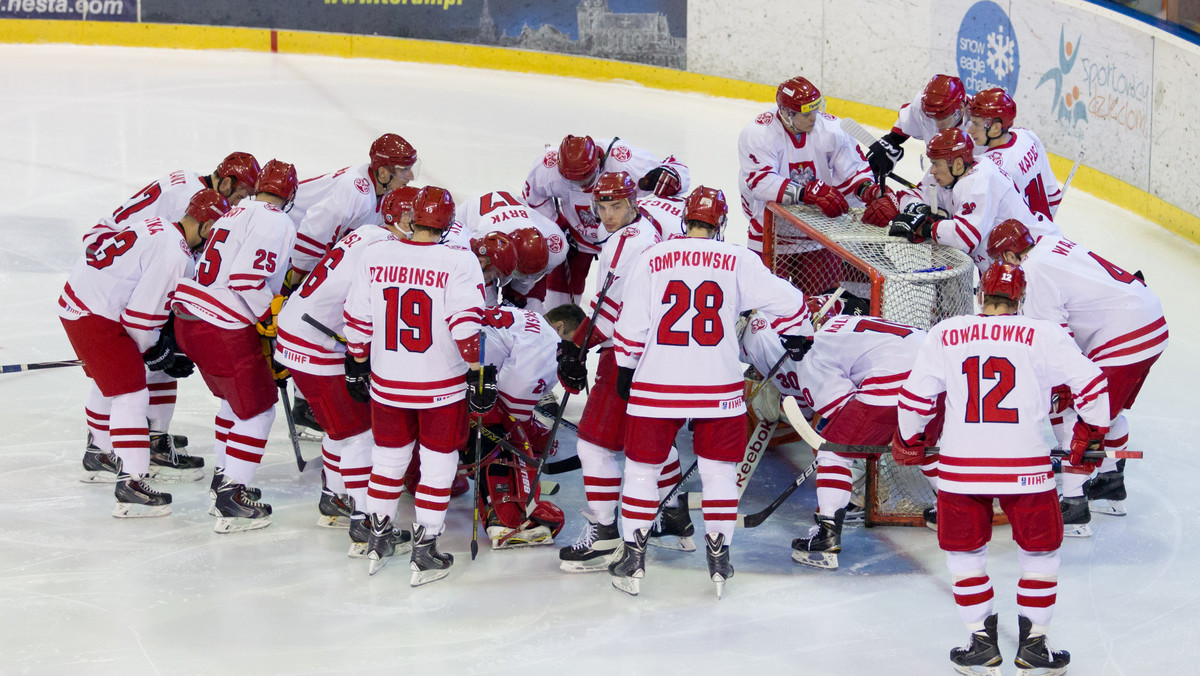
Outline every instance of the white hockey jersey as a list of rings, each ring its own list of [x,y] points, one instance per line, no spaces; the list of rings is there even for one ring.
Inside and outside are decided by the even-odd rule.
[[[522,197],[524,202],[551,220],[558,222],[560,215],[578,250],[584,253],[597,254],[608,234],[592,211],[592,195],[561,176],[558,170],[558,149],[554,148],[546,152],[527,177]],[[648,152],[619,140],[614,143],[609,139],[594,139],[599,148],[612,148],[602,166],[601,172],[627,172],[635,183],[658,166],[669,166],[680,175],[680,194],[685,194],[690,186],[690,171],[672,155],[662,160]],[[638,197],[646,197],[653,193],[638,189]]]
[[[356,357],[369,356],[371,363],[371,397],[379,403],[397,408],[422,409],[447,405],[465,398],[467,366],[457,344],[479,334],[482,314],[483,277],[475,255],[460,247],[391,238],[377,241],[367,247],[355,269],[350,291],[344,305],[345,333],[348,352]]]
[[[925,115],[922,108],[923,88],[909,103],[903,104],[899,112],[897,121],[891,131],[917,139],[923,143],[927,143],[939,131],[936,121]],[[963,113],[963,118],[958,126],[965,134],[970,123],[969,114]],[[983,151],[977,146],[976,156]]]
[[[652,196],[638,200],[637,206],[639,210],[654,226],[662,240],[686,236],[686,227],[683,220],[685,208],[685,199],[663,198]]]
[[[120,323],[138,346],[139,351],[144,352],[157,342],[161,328],[169,317],[169,296],[179,282],[192,274],[193,258],[185,237],[177,224],[159,218],[135,221],[105,240],[78,260],[69,276],[59,299],[59,317],[72,320],[88,315],[97,315]]]
[[[288,214],[297,227],[295,248],[292,254],[291,267],[303,272],[309,272],[327,251],[346,234],[363,225],[383,223],[378,209],[381,199],[376,195],[368,163],[355,167],[346,167],[334,172],[300,181],[293,205]]]
[[[986,250],[988,237],[993,227],[1004,220],[1015,219],[1024,224],[1035,239],[1041,236],[1061,236],[1061,230],[1050,218],[1032,212],[1010,177],[992,161],[977,161],[950,189],[938,185],[928,172],[915,189],[901,190],[898,195],[901,209],[912,203],[923,203],[927,187],[932,189],[933,207],[949,214],[948,218],[935,222],[932,232],[934,242],[959,249],[973,258],[981,274],[991,263]]]
[[[214,224],[191,279],[182,280],[175,290],[174,304],[191,314],[222,328],[235,329],[253,324],[266,313],[274,296],[279,293],[288,268],[288,258],[295,242],[294,226],[283,211],[269,203],[247,198]]]
[[[780,334],[811,336],[813,331],[803,292],[768,271],[756,254],[740,246],[714,240],[688,237],[669,240],[648,248],[635,262],[625,282],[627,290],[616,327],[615,342],[617,364],[635,370],[628,408],[629,415],[660,418],[716,418],[742,415],[746,408],[736,326],[739,312],[755,307],[780,318],[771,323]]]
[[[1169,334],[1161,303],[1145,282],[1076,243],[1061,238],[1043,237],[1034,246],[1021,266],[1026,275],[1027,289],[1022,311],[1026,315],[1060,324],[1071,332],[1083,353],[1094,362],[1103,367],[1131,364],[1146,360],[1164,351],[1167,347]]]
[[[278,333],[275,351],[277,362],[295,371],[318,376],[339,376],[344,374],[344,345],[302,319],[305,314],[339,335],[344,334],[345,324],[343,310],[359,260],[369,244],[384,239],[397,239],[394,235],[382,226],[366,225],[346,235],[320,259],[298,290],[291,295],[278,316]]]
[[[496,366],[498,372],[497,383],[500,405],[519,422],[529,420],[541,396],[557,383],[557,348],[561,339],[539,313],[508,307],[492,307],[483,311],[483,363]]]
[[[1014,127],[1009,129],[1010,139],[1008,143],[984,150],[983,155],[1003,170],[1014,181],[1019,193],[1023,196],[1031,211],[1053,219],[1062,198],[1062,192],[1049,164],[1046,149],[1035,133],[1027,129]]]
[[[1107,381],[1098,367],[1084,357],[1064,330],[1051,322],[1018,315],[994,316],[956,316],[932,326],[901,391],[898,414],[900,435],[911,440],[923,431],[935,412],[935,401],[945,391],[945,424],[940,441],[939,490],[967,494],[1019,494],[1055,490],[1055,482],[1049,455],[1050,448],[1043,436],[1052,387],[1064,383],[1071,388],[1079,415],[1090,424],[1106,429],[1109,422]]]
[[[551,219],[522,202],[506,191],[494,191],[462,202],[457,207],[456,220],[464,224],[471,237],[481,237],[490,232],[509,234],[518,229],[532,228],[541,233],[545,240],[549,254],[547,266],[539,273],[529,274],[515,273],[509,285],[518,293],[527,294],[537,282],[567,259],[567,242],[562,229]]]
[[[179,222],[184,216],[191,197],[200,190],[210,187],[207,178],[189,170],[179,170],[161,177],[140,190],[114,211],[111,216],[102,217],[83,237],[84,250],[94,247],[101,238],[115,233],[133,222],[159,218],[171,223]]]
[[[740,164],[739,187],[743,211],[750,221],[748,247],[761,253],[763,246],[763,220],[766,203],[782,201],[789,180],[803,186],[814,178],[823,181],[844,195],[852,208],[863,205],[853,193],[863,181],[870,180],[870,169],[856,141],[841,129],[835,117],[819,112],[812,132],[795,136],[785,128],[776,109],[761,114],[741,131],[738,141],[738,152]],[[790,251],[816,250],[820,246],[804,238],[792,238]]]
[[[595,314],[596,319],[591,340],[595,341],[602,337],[601,346],[613,346],[614,327],[620,314],[623,301],[627,292],[636,295],[644,293],[644,287],[629,286],[627,280],[639,255],[661,240],[655,227],[640,211],[638,216],[628,225],[611,235],[604,244],[599,259],[599,278],[601,286],[609,274],[613,274],[613,280],[604,299],[602,308],[596,313],[596,299],[591,300],[589,312]]]

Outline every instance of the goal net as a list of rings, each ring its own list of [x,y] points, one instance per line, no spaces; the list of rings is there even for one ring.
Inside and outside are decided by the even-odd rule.
[[[870,301],[871,314],[886,320],[926,329],[945,318],[974,312],[974,264],[968,255],[955,249],[932,243],[912,244],[902,238],[887,236],[886,230],[860,222],[861,208],[841,217],[830,218],[805,206],[787,207],[769,203],[764,224],[764,261],[773,272],[809,294],[818,294],[840,286],[850,293]],[[887,453],[866,462],[866,525],[924,525],[922,511],[936,502],[935,495],[918,467],[897,466]]]

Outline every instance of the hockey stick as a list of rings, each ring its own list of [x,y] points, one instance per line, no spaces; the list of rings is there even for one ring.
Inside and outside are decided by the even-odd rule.
[[[840,118],[839,122],[840,128],[852,137],[862,146],[867,149],[878,140],[868,131],[864,128],[856,121],[850,118]],[[887,176],[907,188],[912,189],[916,187],[913,183],[899,176],[891,171]],[[877,180],[883,188],[882,181],[878,181],[878,176]]]
[[[579,430],[578,425],[564,418],[561,422],[562,426],[571,431],[577,433]],[[543,407],[539,405],[540,406],[535,406],[535,411],[548,418],[554,419],[557,414],[553,414],[551,413]]]
[[[1079,167],[1084,156],[1084,151],[1081,149],[1060,191],[1060,206],[1062,198],[1064,198],[1069,187]]]
[[[0,373],[11,373],[42,369],[46,369],[62,367],[78,366],[82,366],[82,360],[70,360],[21,364],[13,364],[0,366]]]
[[[472,524],[473,528],[470,549],[472,562],[476,558],[478,551],[479,495],[479,488],[481,480],[480,466],[481,458],[483,419],[483,413],[478,413],[476,420],[477,433],[475,442],[474,463],[475,468],[474,481],[474,504]],[[479,340],[479,364],[478,391],[481,395],[484,389],[485,347],[485,334],[481,329],[478,334]]]
[[[346,343],[346,339],[311,316],[307,313],[304,313],[300,319],[327,336],[334,339],[336,342],[344,344]]]
[[[287,385],[286,381],[278,381],[277,385],[280,391],[280,395],[282,399],[286,422],[290,439],[295,456],[298,469],[301,474],[305,469],[308,463],[303,458],[292,412],[290,398],[287,392]]]

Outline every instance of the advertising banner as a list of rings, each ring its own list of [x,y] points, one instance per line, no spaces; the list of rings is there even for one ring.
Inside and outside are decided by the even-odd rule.
[[[137,0],[0,0],[0,18],[23,19],[45,19],[137,22]]]
[[[1141,31],[1109,20],[1094,12],[1036,0],[934,0],[931,53],[933,71],[959,75],[970,95],[989,87],[1003,86],[1018,103],[1017,125],[1035,130],[1050,151],[1071,158],[1084,151],[1084,163],[1143,189],[1148,186],[1152,105],[1153,37]]]

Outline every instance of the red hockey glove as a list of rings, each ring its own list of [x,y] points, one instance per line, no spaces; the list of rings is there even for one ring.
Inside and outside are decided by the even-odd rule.
[[[1050,412],[1056,414],[1060,414],[1073,407],[1073,395],[1069,387],[1066,384],[1053,387],[1051,394],[1051,407]]]
[[[807,183],[802,196],[802,203],[817,206],[826,217],[836,217],[849,212],[849,206],[842,194],[821,180],[815,180]]]
[[[867,206],[861,218],[864,223],[878,227],[888,227],[892,220],[900,213],[899,204],[895,194],[890,191],[885,195],[867,202]]]
[[[650,192],[659,197],[672,197],[678,194],[682,186],[678,172],[669,166],[663,165],[653,169],[638,181],[638,186],[641,190]]]
[[[1090,450],[1098,450],[1102,447],[1104,438],[1107,431],[1107,427],[1095,427],[1079,419],[1075,424],[1071,441],[1069,461],[1071,465],[1090,471],[1095,469],[1097,462],[1084,461],[1085,453]]]
[[[924,461],[926,445],[924,433],[918,434],[910,441],[904,440],[897,429],[893,435],[892,444],[892,455],[896,463],[902,465],[917,465]]]

